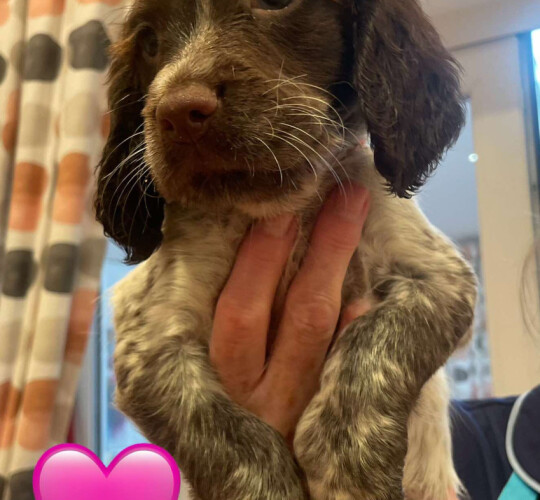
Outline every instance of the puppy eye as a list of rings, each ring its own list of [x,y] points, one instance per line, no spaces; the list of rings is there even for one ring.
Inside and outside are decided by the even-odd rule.
[[[294,0],[252,0],[252,8],[256,9],[269,10],[280,10],[285,8],[291,4]]]
[[[159,53],[159,40],[157,34],[151,27],[147,26],[140,31],[139,36],[139,43],[142,50],[145,56],[149,59],[153,59],[157,57]]]

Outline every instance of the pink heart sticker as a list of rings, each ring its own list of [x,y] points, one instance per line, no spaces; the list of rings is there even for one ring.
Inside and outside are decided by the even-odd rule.
[[[106,467],[93,452],[80,445],[58,445],[45,453],[38,462],[33,477],[33,486],[36,500],[178,500],[181,480],[179,470],[173,458],[164,450],[154,445],[146,444],[132,446],[123,451]]]

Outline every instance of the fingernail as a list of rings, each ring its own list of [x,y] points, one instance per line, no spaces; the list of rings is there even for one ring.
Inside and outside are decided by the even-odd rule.
[[[275,237],[279,238],[283,238],[287,234],[293,223],[294,215],[290,214],[280,216],[262,220],[259,224],[263,231],[268,234]]]
[[[341,216],[347,219],[357,221],[364,216],[370,201],[369,191],[364,187],[358,184],[352,184],[342,188],[338,188],[332,193],[330,201],[333,209]]]

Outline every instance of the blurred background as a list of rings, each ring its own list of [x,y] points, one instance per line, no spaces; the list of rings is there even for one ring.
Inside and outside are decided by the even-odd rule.
[[[9,482],[12,500],[24,499],[30,483],[32,466],[45,448],[69,438],[96,450],[105,463],[130,444],[144,441],[134,428],[114,409],[112,396],[115,383],[111,365],[114,339],[110,307],[110,288],[130,271],[120,250],[102,238],[101,229],[94,224],[88,200],[92,189],[92,173],[108,129],[104,84],[108,61],[106,49],[116,35],[127,4],[122,0],[0,0],[0,219],[0,488],[0,500],[7,500]],[[455,242],[476,269],[481,283],[473,343],[447,363],[454,398],[470,399],[519,394],[539,383],[540,359],[531,330],[539,329],[540,255],[534,255],[533,242],[540,237],[540,197],[538,183],[540,172],[540,3],[536,0],[426,0],[422,3],[462,67],[467,100],[467,124],[459,140],[417,199],[430,220]]]

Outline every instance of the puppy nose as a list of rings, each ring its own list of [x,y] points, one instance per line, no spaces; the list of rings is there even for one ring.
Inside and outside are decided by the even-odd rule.
[[[217,92],[204,85],[195,84],[182,88],[168,94],[161,99],[157,109],[157,119],[162,135],[176,142],[189,143],[198,141],[207,132],[212,116],[216,113],[218,106]]]

